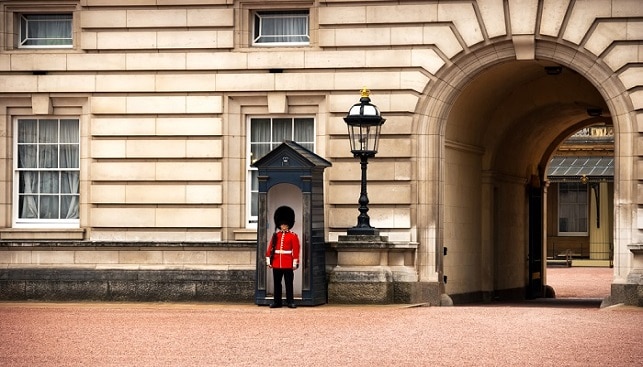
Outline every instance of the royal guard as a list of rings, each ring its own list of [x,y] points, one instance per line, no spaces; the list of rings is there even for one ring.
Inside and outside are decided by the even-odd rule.
[[[294,224],[295,220],[295,214],[292,208],[286,206],[282,206],[277,209],[274,216],[275,224],[278,229],[273,235],[267,248],[266,255],[266,262],[267,266],[272,268],[273,272],[274,286],[274,300],[269,307],[274,308],[282,307],[282,277],[285,280],[287,308],[296,308],[293,296],[293,290],[294,270],[298,268],[299,264],[300,243],[298,237],[295,233],[290,231]]]

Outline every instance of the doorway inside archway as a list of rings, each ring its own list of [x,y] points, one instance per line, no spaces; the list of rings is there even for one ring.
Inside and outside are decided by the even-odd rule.
[[[547,185],[546,220],[547,224],[546,253],[547,263],[545,279],[549,296],[560,298],[604,298],[610,295],[610,289],[613,272],[614,174],[614,128],[604,122],[587,126],[575,132],[558,146],[547,167]]]
[[[546,283],[548,230],[548,206],[547,167],[550,159],[562,141],[581,128],[596,124],[611,125],[607,106],[599,92],[584,76],[564,66],[542,61],[511,61],[489,67],[473,77],[459,94],[448,115],[445,132],[444,167],[444,245],[449,250],[443,261],[443,272],[446,277],[445,290],[456,304],[470,302],[515,299],[536,298],[545,296]]]

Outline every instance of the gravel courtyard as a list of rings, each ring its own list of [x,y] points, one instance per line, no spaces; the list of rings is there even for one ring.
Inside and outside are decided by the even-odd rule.
[[[625,366],[640,366],[643,359],[643,313],[640,308],[626,307],[598,308],[599,300],[588,302],[532,302],[444,307],[429,307],[341,305],[274,309],[252,305],[165,303],[72,303],[0,302],[0,366],[245,366],[268,365],[301,366]],[[558,298],[601,298],[608,294],[612,269],[576,268],[554,268],[547,271],[548,283],[554,287]]]

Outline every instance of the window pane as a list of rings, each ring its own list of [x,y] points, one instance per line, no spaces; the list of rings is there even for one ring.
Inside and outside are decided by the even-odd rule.
[[[559,232],[564,233],[586,233],[588,229],[587,185],[579,183],[559,183]]]
[[[61,119],[60,122],[60,143],[74,143],[79,144],[79,120],[75,119],[69,120],[71,119]]]
[[[20,22],[20,46],[72,46],[72,14],[22,14]]]
[[[61,196],[61,200],[60,204],[61,208],[60,213],[61,211],[61,217],[65,219],[75,219],[79,218],[78,213],[78,195],[64,195],[66,196]]]
[[[251,142],[270,142],[270,119],[252,119],[251,124]]]
[[[78,168],[79,162],[79,145],[60,145],[60,163],[59,168]]]
[[[37,140],[37,132],[38,134],[37,125],[37,120],[18,120],[18,143],[35,143]]]
[[[274,118],[273,121],[273,126],[272,141],[275,146],[281,143],[286,140],[293,140],[292,131],[292,119],[288,118]]]
[[[39,155],[39,168],[58,168],[58,146],[56,145],[46,144],[48,145],[41,145]]]
[[[27,193],[25,194],[38,193],[38,172],[33,172],[23,171],[19,173],[19,190],[18,188],[20,194]]]
[[[40,195],[40,209],[39,213],[41,219],[59,219],[59,213],[58,204],[59,196],[55,195]]]
[[[37,168],[37,145],[18,145],[18,168]]]
[[[40,193],[59,193],[59,172],[42,172],[40,176]]]
[[[295,129],[294,140],[295,141],[303,145],[303,143],[309,143],[314,142],[314,124],[312,118],[295,118],[294,129]]]
[[[33,195],[19,195],[19,218],[30,219],[34,219],[38,218],[37,196]]]
[[[39,138],[39,143],[58,143],[58,120],[44,119],[39,121],[39,132],[38,130]]]
[[[294,11],[292,12],[260,12],[255,14],[254,35],[254,43],[258,43],[262,44],[269,43],[309,43],[309,17],[307,11]]]
[[[62,193],[68,193],[77,194],[79,186],[79,172],[75,171],[68,171],[70,172],[63,171],[61,174],[60,185]]]

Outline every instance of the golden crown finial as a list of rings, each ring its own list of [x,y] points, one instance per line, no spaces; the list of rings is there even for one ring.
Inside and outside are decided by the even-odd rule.
[[[368,98],[370,94],[370,90],[366,87],[364,86],[361,90],[361,97],[364,98]]]

